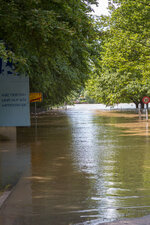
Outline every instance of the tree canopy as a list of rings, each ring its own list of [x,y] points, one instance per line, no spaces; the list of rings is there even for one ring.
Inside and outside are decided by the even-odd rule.
[[[95,44],[96,36],[96,27],[94,23],[94,20],[90,14],[92,4],[96,4],[96,0],[32,0],[0,0],[0,25],[1,29],[0,36],[0,57],[6,60],[13,61],[16,67],[16,70],[24,74],[28,74],[30,78],[30,87],[31,91],[42,91],[45,98],[49,104],[54,104],[62,102],[73,90],[77,90],[84,82],[86,80],[91,69],[91,63],[96,52]]]
[[[101,29],[103,30],[102,49],[101,59],[99,60],[100,68],[99,70],[95,69],[90,80],[89,81],[87,86],[90,93],[96,98],[98,102],[102,102],[108,104],[123,102],[133,102],[137,104],[140,102],[145,95],[150,95],[150,30],[149,32],[150,24],[149,16],[150,14],[150,5],[149,0],[118,0],[117,5],[112,4],[110,7],[110,16],[104,18],[103,21],[101,18]]]

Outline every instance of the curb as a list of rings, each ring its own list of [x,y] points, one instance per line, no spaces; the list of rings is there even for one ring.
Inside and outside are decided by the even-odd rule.
[[[1,208],[2,207],[4,203],[12,192],[12,190],[8,191],[3,192],[3,193],[0,197],[0,210]]]

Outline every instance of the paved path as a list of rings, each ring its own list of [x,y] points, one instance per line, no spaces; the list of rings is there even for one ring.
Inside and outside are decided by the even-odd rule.
[[[103,223],[99,225],[150,225],[150,216],[145,216],[145,217],[133,219],[129,219],[120,221],[117,221],[109,223]]]
[[[31,219],[32,213],[32,208],[30,182],[30,180],[25,178],[26,177],[22,177],[18,183],[15,187],[12,192],[2,206],[0,210],[0,225],[30,225],[30,223],[28,223],[29,219]],[[26,175],[29,174],[28,172]],[[28,215],[28,217],[25,216]]]
[[[35,224],[35,220],[33,220],[32,203],[32,195],[30,185],[30,179],[26,178],[29,177],[29,172],[23,177],[22,177],[7,199],[4,203],[0,210],[0,225],[52,225],[54,225],[46,222],[46,221],[41,224],[41,222],[37,220]],[[145,217],[133,219],[130,219],[119,221],[107,223],[102,223],[99,225],[150,225],[150,216],[145,216]],[[92,222],[91,225],[95,225]],[[70,224],[65,224],[68,225]]]

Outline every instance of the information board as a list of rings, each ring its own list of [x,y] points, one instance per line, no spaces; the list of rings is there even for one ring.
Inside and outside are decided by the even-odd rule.
[[[0,126],[30,126],[30,117],[29,98],[29,77],[14,75],[10,68],[10,74],[9,71],[9,64],[7,67],[7,63],[0,64],[5,66],[1,68],[0,79]]]

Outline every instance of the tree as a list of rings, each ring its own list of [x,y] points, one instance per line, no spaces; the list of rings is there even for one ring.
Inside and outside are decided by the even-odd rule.
[[[119,0],[116,9],[114,5],[111,5],[111,13],[110,17],[107,17],[105,25],[107,28],[103,29],[103,32],[106,33],[103,42],[103,50],[101,64],[101,69],[98,73],[94,71],[94,74],[91,82],[95,85],[95,89],[96,95],[97,100],[101,101],[107,104],[110,104],[122,102],[134,102],[137,106],[139,102],[142,102],[142,97],[146,95],[150,95],[150,62],[149,64],[150,52],[149,48],[150,46],[150,34],[149,30],[150,24],[149,18],[150,10],[149,0],[139,1],[131,0],[126,1],[124,0]],[[95,78],[98,81],[94,82]]]
[[[6,60],[8,59],[14,63],[17,71],[24,74],[28,74],[30,78],[30,87],[31,91],[42,91],[47,104],[54,104],[62,102],[69,95],[72,90],[77,90],[84,83],[91,68],[92,55],[95,54],[95,49],[92,48],[96,35],[96,31],[94,23],[94,19],[90,15],[92,4],[96,4],[96,0],[72,0],[68,1],[54,0],[0,0],[0,25],[1,29],[0,38],[0,57]]]

